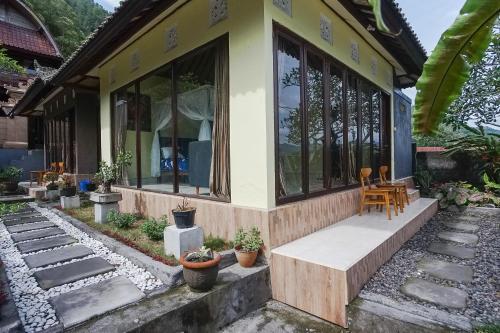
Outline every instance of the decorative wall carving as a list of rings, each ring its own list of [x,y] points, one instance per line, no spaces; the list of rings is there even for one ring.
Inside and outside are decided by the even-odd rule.
[[[133,51],[130,58],[130,65],[131,71],[133,71],[139,68],[140,64],[140,55],[138,50]]]
[[[331,44],[333,43],[332,28],[332,23],[330,19],[326,16],[322,14],[320,14],[320,34],[321,38]]]
[[[351,59],[352,59],[357,63],[359,64],[360,63],[359,46],[358,42],[351,40]]]
[[[273,0],[273,4],[284,12],[289,16],[291,17],[292,15],[292,0]]]
[[[165,31],[165,48],[164,46],[165,52],[166,52],[171,50],[177,46],[177,26],[172,26]]]
[[[227,0],[209,0],[209,25],[212,26],[228,17],[228,9]]]
[[[370,62],[370,63],[371,74],[376,77],[377,73],[378,62],[376,57],[372,56]]]
[[[116,68],[117,67],[113,66],[109,69],[109,77],[108,75],[109,83],[110,85],[115,83],[116,81]]]

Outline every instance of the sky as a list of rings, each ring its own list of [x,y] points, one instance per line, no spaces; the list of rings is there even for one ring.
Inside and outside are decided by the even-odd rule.
[[[402,9],[407,19],[429,55],[432,50],[435,46],[441,35],[453,22],[466,0],[396,0]],[[114,7],[118,5],[120,0],[95,0],[110,12]],[[405,94],[414,99],[416,91],[414,88],[404,90]]]

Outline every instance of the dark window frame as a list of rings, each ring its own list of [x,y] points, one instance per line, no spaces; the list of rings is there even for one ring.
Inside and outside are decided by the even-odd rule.
[[[114,117],[115,109],[114,96],[121,91],[126,91],[129,87],[134,87],[135,91],[135,109],[137,113],[135,117],[136,145],[136,168],[137,182],[136,186],[118,185],[113,185],[117,187],[137,189],[147,192],[159,193],[184,197],[201,199],[213,201],[231,203],[230,198],[226,199],[215,197],[183,193],[179,192],[179,179],[177,161],[176,157],[173,160],[173,192],[168,191],[142,188],[141,151],[141,125],[141,116],[139,111],[140,96],[140,83],[146,79],[154,75],[157,71],[170,67],[172,83],[172,110],[173,132],[172,141],[176,143],[178,131],[177,110],[177,92],[177,83],[175,79],[176,72],[175,69],[177,64],[187,60],[211,48],[218,47],[229,47],[229,39],[228,32],[166,63],[137,78],[110,92],[111,147],[112,159],[114,159],[116,155],[114,137]],[[177,157],[177,144],[172,144],[173,149],[172,154]],[[229,67],[229,62],[225,65]],[[229,85],[224,89],[229,89]]]
[[[362,126],[363,122],[361,108],[361,93],[364,86],[367,91],[369,99],[370,118],[369,123],[370,141],[370,167],[374,168],[378,164],[391,163],[390,136],[390,93],[377,85],[357,72],[288,29],[273,21],[273,62],[274,86],[275,174],[275,197],[277,205],[293,202],[359,187],[359,184],[348,184],[348,176],[347,171],[349,166],[348,155],[348,122],[349,118],[347,94],[348,76],[353,76],[356,83],[357,100],[356,105],[357,119],[357,133],[356,172],[360,171],[362,153],[361,140]],[[300,105],[302,140],[301,144],[302,158],[301,165],[302,193],[285,196],[280,196],[279,157],[279,117],[278,62],[278,41],[281,37],[300,47]],[[313,191],[309,190],[308,141],[308,101],[306,97],[307,87],[307,56],[309,52],[321,58],[323,62],[323,111],[324,133],[325,138],[323,159],[324,189]],[[332,187],[331,176],[331,134],[330,95],[331,91],[330,82],[330,75],[332,66],[342,72],[342,115],[343,137],[343,157],[342,166],[344,170],[343,186]],[[380,151],[378,161],[374,161],[373,117],[372,98],[373,92],[379,92],[379,135],[380,139],[379,146]]]

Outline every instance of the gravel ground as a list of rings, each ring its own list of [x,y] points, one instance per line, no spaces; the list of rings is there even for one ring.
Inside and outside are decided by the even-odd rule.
[[[401,301],[408,301],[457,314],[465,315],[476,325],[482,325],[500,322],[500,287],[499,283],[500,271],[500,234],[499,230],[500,224],[500,209],[488,210],[468,208],[465,212],[456,212],[440,211],[382,267],[378,271],[364,287],[362,291],[380,294]],[[461,259],[449,256],[436,254],[426,251],[430,244],[434,241],[439,241],[437,234],[442,231],[457,231],[444,226],[442,222],[461,222],[472,223],[480,227],[475,234],[479,236],[479,241],[476,247],[476,257],[472,259]],[[413,299],[401,293],[400,288],[409,277],[417,277],[446,286],[457,287],[467,292],[469,296],[467,308],[460,310],[447,308]],[[423,258],[432,258],[472,266],[474,273],[474,280],[469,283],[459,283],[435,278],[417,268],[417,263]],[[469,221],[457,220],[461,216],[479,217],[478,221]]]
[[[49,328],[58,323],[55,311],[48,301],[52,297],[115,277],[120,275],[128,278],[142,291],[147,292],[163,286],[162,282],[145,270],[138,267],[124,257],[112,252],[100,242],[95,240],[89,236],[47,209],[31,205],[39,212],[70,235],[78,240],[77,244],[81,244],[93,250],[94,254],[86,257],[73,260],[69,262],[79,261],[93,257],[100,256],[116,267],[115,271],[80,280],[76,282],[52,288],[46,291],[41,289],[33,276],[34,272],[41,269],[29,269],[23,259],[24,255],[18,251],[3,223],[0,223],[0,255],[5,265],[10,287],[22,322],[27,333]],[[58,266],[62,264],[55,264],[44,268]]]

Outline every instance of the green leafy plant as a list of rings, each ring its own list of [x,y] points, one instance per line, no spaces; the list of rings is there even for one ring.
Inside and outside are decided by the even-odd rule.
[[[0,203],[0,216],[2,216],[8,214],[12,214],[17,212],[22,209],[27,207],[28,206],[24,203],[11,203],[13,204]]]
[[[137,218],[134,214],[126,213],[121,213],[115,210],[111,210],[107,215],[107,220],[116,227],[121,229],[130,227],[136,222]]]
[[[116,159],[114,163],[109,164],[105,161],[101,161],[100,163],[98,172],[95,174],[95,178],[102,186],[101,193],[111,193],[111,184],[115,183],[121,179],[124,169],[130,166],[132,161],[132,153],[123,150],[118,153]]]
[[[45,182],[49,182],[50,183],[46,185],[47,190],[56,190],[60,187],[56,183],[59,179],[59,174],[56,172],[48,172],[43,176]]]
[[[451,103],[460,95],[462,88],[469,77],[471,66],[480,62],[490,42],[492,34],[492,29],[500,11],[500,2],[493,0],[467,0],[461,10],[458,16],[450,28],[443,33],[431,55],[424,65],[423,72],[416,85],[417,93],[415,101],[414,124],[414,132],[419,133],[429,134],[435,132],[437,127]]]
[[[248,232],[243,229],[239,229],[235,235],[234,244],[236,250],[244,252],[253,252],[257,251],[262,247],[264,243],[260,235],[260,232],[258,228],[254,226]]]
[[[202,246],[199,250],[190,252],[185,256],[185,260],[187,261],[194,262],[204,262],[209,261],[214,259],[213,251],[209,248]]]
[[[26,73],[26,70],[15,60],[9,57],[6,53],[6,49],[2,48],[0,48],[0,69],[5,70],[11,72],[22,74]]]
[[[141,226],[141,230],[147,235],[150,240],[158,241],[163,239],[163,233],[165,228],[169,225],[167,216],[164,215],[158,220],[154,218],[149,218],[145,220]]]
[[[500,198],[491,192],[482,192],[477,188],[466,182],[458,181],[460,182],[450,182],[434,186],[431,190],[432,196],[438,200],[440,208],[444,209],[452,205],[459,206],[481,206],[487,204],[492,204],[496,206],[500,206]]]
[[[23,169],[22,168],[18,168],[14,166],[10,166],[0,171],[0,179],[5,181],[14,182],[19,181],[21,178],[23,173]]]
[[[422,194],[426,195],[430,193],[430,191],[432,184],[432,174],[427,170],[419,170],[415,172],[414,176],[417,183],[420,187],[419,190],[420,190]]]
[[[219,237],[215,237],[211,234],[205,238],[204,242],[204,246],[212,249],[215,251],[221,251],[229,249],[233,247],[233,246],[232,242],[227,242],[223,239]]]

